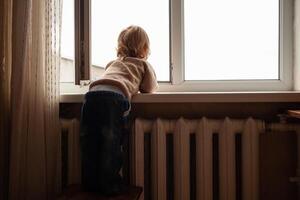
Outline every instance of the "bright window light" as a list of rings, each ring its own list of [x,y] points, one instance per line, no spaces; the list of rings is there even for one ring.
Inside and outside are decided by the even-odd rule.
[[[60,78],[60,82],[74,82],[75,78],[75,74],[74,53],[74,0],[63,0],[62,20],[61,41],[61,57]]]
[[[116,59],[116,55],[117,39],[120,32],[125,28],[131,25],[137,25],[142,27],[148,34],[150,41],[151,54],[148,60],[152,65],[156,72],[158,80],[163,81],[170,81],[169,73],[170,75],[169,60],[169,0],[121,0],[112,0],[108,1],[92,0],[91,3],[91,33],[92,65],[101,67],[105,67],[109,61]]]
[[[216,0],[212,1],[208,0],[185,0],[184,8],[185,46],[185,80],[258,80],[279,79],[279,0]]]

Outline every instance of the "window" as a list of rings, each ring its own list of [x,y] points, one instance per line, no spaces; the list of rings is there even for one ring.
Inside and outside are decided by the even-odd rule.
[[[279,80],[279,59],[278,55],[279,47],[279,2],[272,0],[253,0],[249,1],[231,0],[217,0],[213,1],[203,0],[185,0],[184,8],[185,46],[185,80],[268,80]]]
[[[96,67],[105,67],[108,62],[116,58],[117,38],[121,30],[131,25],[138,25],[144,28],[150,39],[151,54],[149,58],[149,61],[157,72],[157,78],[161,81],[170,81],[169,65],[169,0],[126,0],[128,1],[120,0],[113,0],[107,1],[91,0],[91,49],[92,65]],[[100,78],[96,76],[91,79]],[[92,71],[92,77],[94,74]]]
[[[74,57],[76,65],[77,77],[81,72],[92,75],[88,79],[95,80],[101,76],[107,63],[116,58],[116,44],[118,35],[122,29],[132,24],[139,25],[147,31],[150,39],[151,54],[149,60],[155,69],[160,85],[160,91],[227,91],[292,90],[293,30],[293,0],[225,0],[218,0],[214,1],[204,0],[114,0],[108,1],[88,0],[64,0],[62,32],[69,30],[66,40],[62,34],[62,59],[69,61],[69,67],[62,66],[63,71],[69,71],[67,76],[62,76],[61,82],[75,82],[73,77],[74,72],[68,68],[74,69]],[[73,19],[79,24],[79,28],[74,30],[70,25]],[[68,41],[75,37],[75,45]],[[68,10],[75,7],[75,14]],[[69,56],[76,53],[75,57]],[[65,6],[66,2],[70,4]]]
[[[74,57],[75,51],[74,44],[74,0],[63,0],[62,15],[62,19],[61,40],[61,59],[60,78],[60,82],[67,82],[74,83],[75,77],[75,64]]]

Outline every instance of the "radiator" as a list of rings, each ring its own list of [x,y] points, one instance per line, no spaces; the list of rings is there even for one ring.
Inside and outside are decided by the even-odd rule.
[[[149,120],[137,118],[134,123],[134,133],[132,137],[132,162],[131,181],[135,184],[145,188],[145,157],[145,135],[150,134],[150,166],[150,175],[151,179],[150,188],[147,199],[162,200],[170,199],[181,200],[197,199],[198,200],[211,200],[215,199],[226,200],[233,200],[237,199],[250,200],[259,200],[259,134],[268,128],[269,129],[281,131],[291,130],[299,132],[299,127],[280,124],[270,124],[266,125],[263,121],[250,118],[241,120],[227,118],[220,120],[209,119],[205,118],[191,120],[182,118],[175,120],[169,120],[161,119]],[[167,144],[166,137],[172,135],[173,144],[172,149],[173,164],[172,169],[167,166]],[[173,177],[172,182],[173,191],[171,197],[169,191],[170,186],[167,183],[168,170],[172,170]],[[195,155],[194,157],[195,161],[191,159],[190,152],[192,134],[194,137]],[[190,162],[195,162],[195,178],[190,175]],[[237,179],[237,159],[241,161],[240,174],[241,178]],[[217,165],[217,171],[219,179],[217,186],[212,183],[215,179],[216,167],[212,165]],[[239,152],[236,152],[237,142],[237,136],[240,136]],[[194,195],[191,199],[191,187],[194,187]],[[213,154],[218,153],[218,161],[215,160]],[[143,200],[146,197],[144,192],[139,200]],[[195,186],[191,185],[191,178],[196,179],[194,180]],[[215,187],[218,191],[218,197],[214,196],[216,194]],[[238,184],[242,187],[237,192]],[[242,183],[236,183],[239,179]],[[239,156],[247,159],[240,159]],[[217,143],[213,142],[217,138]],[[240,192],[239,197],[236,196]]]
[[[191,120],[182,118],[174,120],[160,119],[150,120],[137,118],[134,122],[130,154],[131,159],[130,174],[132,183],[143,187],[145,192],[145,161],[145,135],[150,136],[151,184],[149,193],[151,193],[151,199],[156,200],[164,200],[168,199],[183,200],[195,199],[200,200],[211,200],[215,199],[224,200],[233,200],[237,199],[250,200],[255,200],[259,199],[258,168],[259,140],[259,134],[265,130],[280,131],[296,131],[298,136],[298,155],[300,155],[299,143],[300,126],[298,125],[276,123],[268,124],[260,120],[255,120],[251,118],[241,120],[227,118],[223,119],[210,119],[204,118]],[[57,176],[62,177],[60,185],[79,184],[81,175],[79,141],[79,121],[76,119],[61,119],[61,134],[62,132],[59,160],[59,167],[63,172]],[[167,166],[167,141],[168,136],[172,136],[173,145],[172,146],[173,158],[172,173],[174,174],[173,185],[173,195],[171,198],[168,193],[167,175],[171,169]],[[236,164],[240,157],[247,158],[242,160],[240,172],[237,173],[237,169]],[[190,171],[191,167],[191,161],[195,166],[195,177],[191,177]],[[212,183],[215,178],[216,165],[219,179],[217,186]],[[191,146],[194,146],[194,160],[191,160],[190,152]],[[300,174],[300,159],[298,159],[298,178]],[[191,193],[192,187],[196,194],[195,197],[191,198]],[[237,189],[243,193],[238,194],[236,185],[240,185],[243,187]],[[218,161],[214,160],[214,153],[218,153]],[[218,197],[215,197],[215,186],[218,190]],[[236,143],[238,135],[240,138],[240,144]],[[193,178],[195,184],[191,186],[191,178]],[[240,174],[242,178],[238,179],[235,174]],[[144,200],[144,192],[139,200]],[[298,181],[296,176],[295,180],[291,177],[291,181]],[[193,144],[191,144],[191,136],[193,136]],[[238,144],[239,152],[235,151]],[[242,183],[236,183],[241,179]]]
[[[79,120],[75,119],[60,119],[61,128],[61,132],[60,153],[59,159],[60,163],[61,174],[60,175],[61,179],[61,183],[60,184],[62,188],[72,184],[79,184],[81,181],[81,170],[80,151],[79,138],[80,124]]]

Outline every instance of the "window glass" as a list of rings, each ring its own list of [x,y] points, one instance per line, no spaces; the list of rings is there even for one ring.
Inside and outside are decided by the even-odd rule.
[[[74,82],[75,78],[75,73],[74,52],[74,0],[63,0],[62,19],[61,41],[61,58],[60,77],[60,81],[63,82]]]
[[[273,0],[213,0],[185,0],[184,8],[185,46],[185,80],[240,80],[263,79],[279,79],[279,1]]]
[[[92,72],[92,79],[96,79],[100,77],[103,69],[109,61],[116,59],[116,55],[117,39],[120,32],[125,28],[131,25],[137,25],[143,27],[149,36],[151,53],[148,60],[155,69],[158,80],[163,81],[169,81],[169,11],[169,0],[111,0],[107,1],[93,0],[91,2],[91,42]]]

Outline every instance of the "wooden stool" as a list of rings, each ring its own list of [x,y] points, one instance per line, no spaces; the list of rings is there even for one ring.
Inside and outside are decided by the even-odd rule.
[[[111,197],[102,196],[102,195],[96,193],[86,192],[81,189],[80,185],[70,185],[57,200],[138,200],[142,192],[142,188],[140,187],[133,186],[129,186],[129,188],[127,192],[121,195],[118,195]]]

